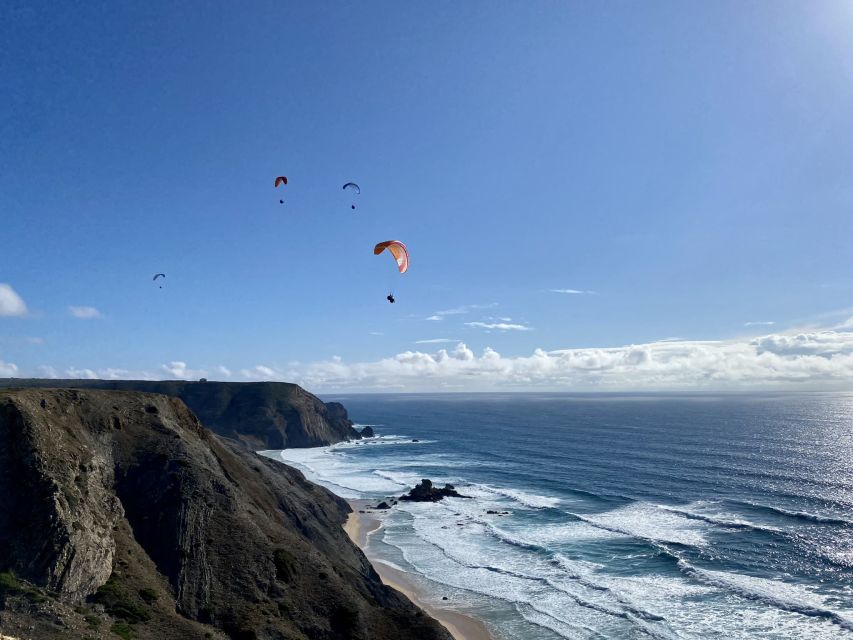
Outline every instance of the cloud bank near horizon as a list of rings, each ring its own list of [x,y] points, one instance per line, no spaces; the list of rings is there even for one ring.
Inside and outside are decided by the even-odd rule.
[[[348,362],[339,357],[311,363],[292,363],[285,366],[263,363],[241,368],[218,365],[206,369],[193,367],[182,361],[172,361],[153,371],[112,368],[96,370],[72,367],[61,372],[47,365],[38,370],[43,377],[119,378],[158,379],[165,377],[189,380],[205,377],[235,380],[269,380],[295,382],[316,392],[345,391],[511,391],[540,390],[589,391],[803,389],[853,389],[853,323],[848,322],[835,328],[721,341],[669,340],[607,348],[536,349],[528,355],[505,356],[489,346],[477,354],[462,341],[453,348],[431,351],[409,350],[373,361]],[[21,376],[19,368],[13,363],[0,361],[0,375]]]

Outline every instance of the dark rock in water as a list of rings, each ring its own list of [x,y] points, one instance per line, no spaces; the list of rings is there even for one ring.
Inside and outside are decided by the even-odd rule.
[[[361,437],[366,438],[371,438],[375,436],[375,435],[374,431],[372,427],[368,425],[363,428],[360,432]]]
[[[39,387],[138,391],[163,394],[180,398],[198,417],[205,426],[216,433],[238,441],[248,450],[273,449],[324,446],[347,440],[360,439],[362,435],[353,428],[343,405],[335,402],[324,403],[318,398],[295,384],[272,382],[235,383],[231,382],[67,380],[19,379],[0,379],[0,387],[27,388]]]
[[[492,515],[509,515],[508,511],[487,510],[486,513]]]
[[[442,600],[446,600],[444,601],[448,600],[448,597],[444,596],[443,595]]]
[[[414,443],[417,443],[421,441],[418,439],[412,439],[413,444]]]
[[[464,496],[458,493],[452,485],[447,484],[442,488],[435,488],[430,479],[423,479],[420,484],[416,485],[408,494],[400,497],[399,499],[404,501],[427,502],[436,502],[446,497],[451,497],[468,498],[468,496]]]
[[[378,510],[386,510],[391,508],[391,507],[387,502],[383,501],[382,500],[375,508]]]
[[[0,392],[0,612],[2,633],[13,637],[44,640],[121,637],[149,640],[304,639],[451,640],[446,630],[385,584],[341,528],[350,510],[344,501],[306,480],[299,471],[257,455],[208,431],[180,400],[162,395],[88,390],[32,389]]]

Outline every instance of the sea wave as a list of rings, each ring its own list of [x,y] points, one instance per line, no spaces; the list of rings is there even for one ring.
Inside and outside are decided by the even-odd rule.
[[[330,450],[345,449],[368,446],[386,446],[417,445],[434,444],[438,441],[427,439],[418,439],[405,436],[391,435],[385,435],[355,440],[351,440],[334,444],[328,447]]]
[[[471,518],[486,533],[501,543],[517,548],[522,554],[532,552],[538,557],[515,557],[529,570],[520,570],[516,567],[477,561],[469,549],[460,548],[460,540],[456,535],[441,534],[442,528],[436,526],[437,519],[424,513],[412,513],[415,519],[414,530],[419,539],[435,548],[451,561],[470,570],[482,571],[539,584],[583,607],[601,614],[625,620],[652,637],[663,639],[670,639],[676,637],[665,625],[665,617],[644,609],[633,602],[592,579],[592,569],[584,563],[572,561],[531,540],[509,533],[484,518]],[[540,612],[566,623],[558,611],[537,608]],[[572,581],[585,591],[579,592],[566,584],[566,580]],[[487,595],[494,595],[490,590],[479,591]],[[653,626],[648,623],[661,623],[663,627]],[[528,602],[530,606],[536,607],[536,602]],[[537,566],[541,572],[534,571]]]
[[[536,509],[554,508],[561,504],[561,499],[552,496],[540,495],[516,489],[511,489],[492,486],[493,485],[477,485],[492,493],[508,498],[525,507]]]
[[[583,514],[568,512],[572,517],[605,530],[653,543],[676,543],[684,546],[699,547],[707,546],[706,530],[690,519],[678,514],[673,513],[649,503],[636,503],[598,514]]]
[[[658,504],[659,508],[678,514],[686,518],[703,521],[713,525],[725,528],[740,529],[772,534],[784,534],[783,530],[772,526],[755,523],[738,517],[733,515],[722,516],[717,514],[711,515],[703,513],[690,509],[690,504],[682,508],[669,505]]]
[[[411,487],[420,482],[420,477],[416,474],[407,474],[379,469],[372,470],[373,474],[386,479],[402,487]]]
[[[684,574],[701,582],[723,589],[747,599],[763,603],[779,609],[807,616],[825,619],[848,631],[853,631],[853,620],[848,613],[842,613],[827,607],[824,598],[802,587],[767,579],[720,571],[696,568],[684,559],[679,559],[678,566]]]
[[[735,504],[739,504],[753,510],[762,511],[775,515],[806,522],[840,526],[853,527],[853,520],[849,520],[841,517],[824,515],[795,510],[791,510],[780,507],[748,501],[734,500],[729,500]]]

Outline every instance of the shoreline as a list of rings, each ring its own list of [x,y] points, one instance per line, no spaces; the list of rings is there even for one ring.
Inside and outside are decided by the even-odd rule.
[[[447,608],[434,605],[427,602],[422,588],[417,585],[408,572],[402,571],[385,563],[368,552],[367,548],[368,536],[380,527],[382,521],[373,513],[358,513],[372,501],[362,500],[350,500],[349,503],[352,510],[343,528],[350,538],[363,552],[379,575],[384,584],[404,594],[414,604],[440,623],[448,630],[455,640],[494,640],[483,622],[469,615]]]

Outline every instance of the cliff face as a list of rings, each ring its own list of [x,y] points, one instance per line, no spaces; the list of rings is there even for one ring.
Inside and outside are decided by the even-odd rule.
[[[239,640],[449,639],[446,631],[395,591],[383,585],[368,562],[340,528],[349,510],[345,502],[307,480],[297,471],[253,454],[206,431],[180,399],[136,392],[32,389],[0,392],[0,632],[23,638],[124,638],[153,639],[233,638]]]
[[[159,393],[180,398],[199,418],[206,427],[219,434],[239,441],[252,450],[322,446],[362,437],[352,426],[345,408],[338,403],[325,403],[295,384],[272,382],[245,383],[168,381],[1,379],[0,387],[29,388],[33,387],[120,390]]]

